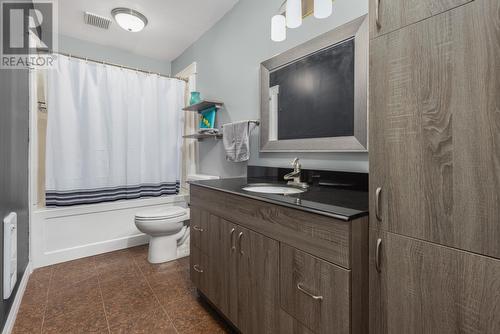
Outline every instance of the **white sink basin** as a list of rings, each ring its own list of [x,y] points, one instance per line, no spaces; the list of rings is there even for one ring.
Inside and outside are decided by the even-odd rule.
[[[283,185],[262,185],[256,184],[254,185],[250,184],[246,186],[242,188],[242,189],[246,191],[258,193],[275,194],[279,194],[286,195],[302,193],[306,191],[305,189],[302,189],[294,187]]]

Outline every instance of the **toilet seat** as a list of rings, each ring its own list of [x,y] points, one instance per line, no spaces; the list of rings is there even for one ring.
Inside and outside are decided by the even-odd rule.
[[[188,209],[180,207],[174,206],[169,207],[164,207],[156,209],[151,209],[143,211],[136,213],[135,218],[136,221],[144,221],[142,222],[150,221],[165,220],[169,219],[176,218],[186,215],[188,211]]]

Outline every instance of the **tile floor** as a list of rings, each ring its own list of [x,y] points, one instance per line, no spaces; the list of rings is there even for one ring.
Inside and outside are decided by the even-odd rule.
[[[165,333],[231,333],[220,318],[199,298],[189,278],[189,259],[185,258],[155,266],[147,262],[147,247],[142,246],[64,263],[35,270],[30,277],[16,321],[13,333]]]

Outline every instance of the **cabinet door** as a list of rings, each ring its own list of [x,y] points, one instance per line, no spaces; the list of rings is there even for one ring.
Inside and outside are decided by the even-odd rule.
[[[432,333],[440,334],[469,333],[500,333],[500,261],[498,260],[386,232],[377,232],[372,230],[371,238],[370,289],[371,293],[370,328],[374,333],[405,333],[409,334]],[[381,238],[380,273],[375,270],[375,247],[377,238]]]
[[[232,270],[235,266],[232,261],[230,254],[231,250],[231,245],[234,244],[234,236],[230,232],[232,224],[204,210],[192,206],[191,211],[191,259],[191,278],[196,287],[223,313],[230,318],[230,300],[231,290],[236,288],[230,284],[230,277]]]
[[[238,314],[237,325],[241,332],[247,334],[263,334],[267,333],[272,334],[279,333],[279,243],[276,241],[241,227],[237,227],[238,234],[236,243],[238,262],[237,268],[238,272],[237,281]]]
[[[475,1],[370,41],[370,149],[371,227],[378,226],[384,230],[495,257],[500,257],[500,122],[498,91],[500,84],[500,25],[498,16],[500,5],[498,0]],[[378,187],[382,187],[380,207],[382,222],[376,223],[374,192]]]
[[[206,295],[211,301],[215,305],[225,314],[227,314],[229,299],[229,275],[228,271],[229,267],[229,236],[225,234],[226,228],[226,222],[222,219],[214,215],[210,214],[208,220],[207,239],[208,237],[209,242],[207,242],[208,250],[208,259],[209,265],[207,269],[207,273],[209,277],[208,286],[208,290]]]
[[[236,241],[237,226],[229,221],[220,218],[220,231],[221,235],[219,240],[220,244],[218,247],[220,251],[216,258],[215,256],[213,260],[219,262],[219,270],[221,270],[220,278],[221,284],[217,288],[224,292],[219,304],[217,305],[224,315],[236,325],[237,321],[238,308],[237,307],[237,284],[238,282],[236,249],[235,245]]]
[[[399,29],[408,25],[436,15],[469,2],[473,0],[369,0],[370,4],[370,34],[372,38]]]

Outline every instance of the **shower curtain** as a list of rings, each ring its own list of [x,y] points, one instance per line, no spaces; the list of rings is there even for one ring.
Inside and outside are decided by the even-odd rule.
[[[48,118],[46,148],[46,206],[67,206],[172,194],[178,193],[179,188],[183,123],[183,115],[185,82],[179,80],[66,57],[58,56],[56,66],[48,71]]]

